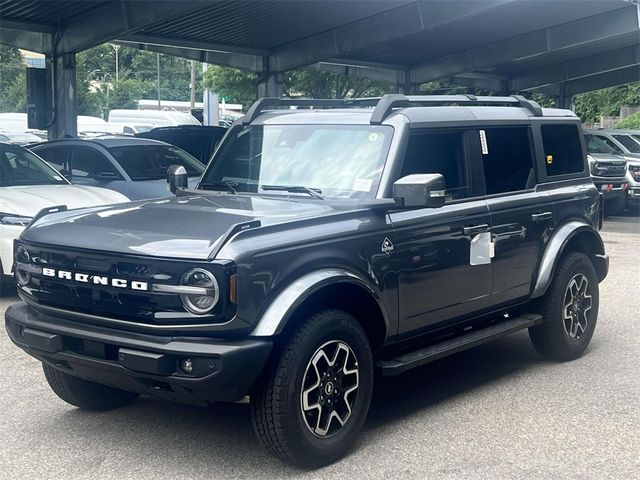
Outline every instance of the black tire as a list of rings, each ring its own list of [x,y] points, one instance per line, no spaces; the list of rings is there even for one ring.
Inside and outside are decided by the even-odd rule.
[[[312,316],[293,332],[290,338],[270,363],[252,393],[250,406],[252,422],[256,435],[264,447],[280,459],[307,468],[316,468],[332,463],[345,455],[354,444],[365,421],[371,399],[373,384],[373,359],[368,339],[361,325],[349,314],[340,310],[324,310]],[[329,418],[328,422],[315,421],[319,416],[334,411],[342,415],[341,420],[331,419],[332,413],[322,418]],[[316,373],[326,371],[335,371],[315,386]],[[307,409],[306,415],[303,410],[303,402],[306,397],[307,405],[317,403],[319,410]],[[315,433],[321,423],[328,427],[325,435]],[[345,406],[347,401],[352,402],[350,415],[346,414]],[[353,386],[356,381],[357,386],[355,398],[348,392]],[[355,366],[356,373],[333,377],[343,371],[353,372]],[[314,370],[309,370],[313,359],[317,359]],[[333,359],[334,367],[324,361],[330,357]],[[333,385],[332,378],[338,379],[330,390],[329,383]],[[320,391],[325,392],[323,401],[320,396]],[[327,352],[323,359],[319,351]],[[336,354],[331,353],[334,346]]]
[[[104,385],[88,381],[68,374],[58,370],[44,363],[43,368],[46,379],[49,385],[56,395],[66,402],[83,410],[98,411],[103,411],[115,409],[128,405],[137,399],[138,394],[118,389]]]
[[[558,361],[566,361],[576,359],[584,353],[594,333],[598,313],[599,299],[598,278],[592,263],[587,256],[579,252],[572,252],[561,259],[556,271],[554,279],[540,305],[540,312],[543,317],[543,323],[528,330],[535,349],[546,358]],[[566,302],[572,297],[568,290],[571,284],[574,291],[582,278],[586,279],[591,306],[587,309],[589,302],[585,299],[574,302],[565,308]],[[565,319],[565,313],[569,313],[570,319]]]

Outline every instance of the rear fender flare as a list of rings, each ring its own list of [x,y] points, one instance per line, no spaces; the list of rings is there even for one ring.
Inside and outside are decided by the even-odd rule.
[[[591,258],[597,268],[597,262],[606,262],[606,257],[604,254],[604,245],[600,236],[589,223],[582,220],[571,220],[557,229],[550,239],[544,252],[540,265],[531,298],[538,298],[545,294],[547,289],[552,282],[554,273],[558,263],[568,243],[578,234],[585,234],[591,236],[597,246],[595,254],[595,258]],[[603,280],[606,275],[606,265],[603,274],[599,274],[599,280]]]

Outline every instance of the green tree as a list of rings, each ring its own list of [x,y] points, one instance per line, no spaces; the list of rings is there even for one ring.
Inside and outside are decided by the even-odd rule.
[[[256,85],[257,79],[257,75],[251,72],[247,72],[239,69],[212,65],[210,65],[204,75],[203,87],[211,89],[223,98],[229,103],[237,103],[242,105],[245,109],[255,101],[257,94],[257,89]]]
[[[640,130],[640,112],[637,112],[627,117],[621,122],[617,124],[615,128],[620,129],[635,129]]]
[[[310,68],[304,68],[296,70],[285,72],[283,80],[283,89],[286,96],[301,96],[311,98],[354,98],[372,96],[379,96],[395,90],[392,84],[367,79],[351,77],[344,75],[320,71]]]
[[[0,45],[0,111],[5,112],[26,112],[26,64],[24,63],[22,55],[18,49],[2,45]]]
[[[636,105],[640,105],[640,82],[637,82],[616,87],[611,87],[574,96],[574,103],[576,108],[576,112],[583,122],[591,123],[599,121],[601,116],[617,116],[621,106],[626,105],[632,106]]]

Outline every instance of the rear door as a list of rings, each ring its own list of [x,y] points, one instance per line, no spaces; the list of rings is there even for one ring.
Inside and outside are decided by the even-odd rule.
[[[487,306],[491,293],[491,265],[488,260],[482,263],[472,258],[471,245],[480,238],[488,238],[490,221],[487,204],[475,180],[481,180],[478,162],[472,162],[469,153],[480,149],[476,131],[459,129],[435,131],[431,129],[424,131],[414,131],[410,133],[403,165],[397,179],[415,173],[441,173],[444,177],[446,189],[446,202],[443,207],[393,211],[389,214],[395,233],[393,249],[398,273],[400,334],[431,328]]]
[[[478,134],[481,139],[481,151],[488,208],[491,218],[492,239],[494,252],[492,276],[492,303],[496,305],[526,297],[530,294],[534,277],[549,232],[553,225],[553,209],[547,193],[537,188],[537,175],[532,133],[529,123],[518,125],[490,126],[478,130]]]

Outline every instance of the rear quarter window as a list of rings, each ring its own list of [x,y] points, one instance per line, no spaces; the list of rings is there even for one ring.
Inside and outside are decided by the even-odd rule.
[[[572,124],[555,124],[551,125],[543,125],[541,129],[546,167],[547,176],[555,176],[579,173],[584,172],[584,164],[580,133],[577,126]]]

